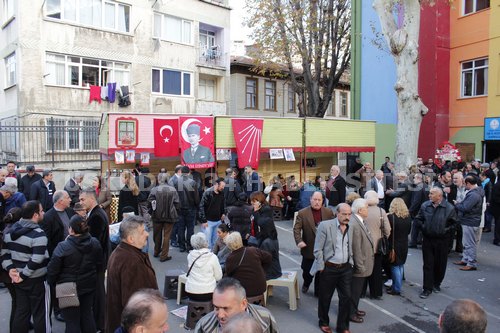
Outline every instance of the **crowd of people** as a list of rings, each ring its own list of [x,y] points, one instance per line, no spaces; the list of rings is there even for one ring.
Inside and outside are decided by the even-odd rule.
[[[462,254],[461,261],[454,262],[462,272],[477,270],[477,232],[491,232],[494,221],[500,221],[500,184],[496,182],[498,170],[495,163],[439,163],[418,161],[406,171],[395,172],[393,163],[387,158],[379,170],[373,170],[369,162],[362,164],[357,160],[346,177],[341,176],[341,167],[332,165],[329,174],[303,183],[277,175],[265,186],[257,172],[249,165],[241,171],[230,167],[221,178],[212,172],[210,182],[204,182],[200,173],[178,164],[171,177],[164,169],[155,178],[146,167],[122,171],[116,222],[110,212],[111,192],[103,178],[94,177],[91,186],[84,187],[84,173],[74,171],[62,190],[56,190],[51,169],[39,174],[29,165],[23,177],[15,170],[15,162],[9,162],[6,169],[0,169],[0,218],[2,222],[2,280],[11,295],[10,332],[28,332],[31,326],[38,332],[51,332],[51,316],[66,323],[66,332],[139,332],[138,327],[157,327],[164,331],[168,330],[166,305],[158,292],[157,277],[149,256],[148,232],[153,231],[153,257],[162,262],[173,259],[169,251],[173,246],[187,253],[186,293],[192,301],[212,301],[215,310],[197,322],[195,332],[238,332],[245,327],[251,332],[279,332],[278,325],[270,311],[255,302],[266,292],[266,281],[282,276],[279,252],[280,248],[273,213],[278,210],[286,218],[294,218],[293,237],[302,257],[302,292],[307,293],[314,280],[313,294],[318,298],[318,324],[322,332],[332,332],[329,315],[332,296],[337,289],[339,299],[336,332],[347,333],[351,322],[362,324],[366,313],[358,304],[361,297],[381,299],[385,288],[388,295],[401,296],[405,264],[409,248],[422,247],[423,267],[423,287],[420,298],[439,292],[446,273],[448,254],[454,249]],[[449,327],[454,320],[470,320],[484,331],[486,326],[484,312],[478,304],[468,300],[450,305],[439,318],[442,332],[462,332]],[[494,245],[500,245],[500,228],[496,222]],[[202,232],[193,233],[198,221]],[[473,311],[475,316],[465,316],[464,311]]]

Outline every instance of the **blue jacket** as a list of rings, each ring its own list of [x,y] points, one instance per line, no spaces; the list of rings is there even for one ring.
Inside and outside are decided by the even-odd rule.
[[[478,186],[466,192],[463,202],[457,203],[455,207],[458,213],[458,220],[461,225],[469,226],[474,227],[479,227],[481,222],[482,212],[482,208],[484,195],[484,191],[482,187]]]

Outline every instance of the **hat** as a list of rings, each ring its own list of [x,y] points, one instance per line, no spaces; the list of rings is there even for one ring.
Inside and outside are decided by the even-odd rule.
[[[490,166],[490,164],[488,163],[483,163],[479,166],[481,166],[481,168],[489,168]]]
[[[77,211],[84,211],[86,210],[80,202],[78,202],[74,204],[74,208],[72,209],[76,212]]]
[[[189,135],[193,134],[200,135],[200,126],[196,124],[192,124],[188,126],[186,130],[187,134]]]
[[[51,173],[52,173],[52,170],[50,169],[44,169],[42,173],[42,177],[46,177],[47,176]]]
[[[35,166],[33,165],[29,165],[26,167],[26,171],[29,172],[35,171]]]

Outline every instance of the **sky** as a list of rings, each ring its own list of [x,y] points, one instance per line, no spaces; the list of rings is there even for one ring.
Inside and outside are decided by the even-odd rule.
[[[250,29],[243,26],[243,22],[245,14],[244,5],[245,7],[245,0],[229,0],[229,4],[232,9],[231,12],[231,32],[230,30],[231,37],[231,41],[240,40],[244,40],[246,45],[252,40],[246,36],[250,34]]]

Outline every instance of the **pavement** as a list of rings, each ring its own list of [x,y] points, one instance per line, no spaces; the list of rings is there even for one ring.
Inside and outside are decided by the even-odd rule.
[[[412,332],[423,333],[439,333],[437,322],[439,315],[452,300],[463,298],[470,298],[481,304],[487,313],[488,324],[487,333],[497,332],[500,325],[500,290],[498,286],[500,267],[500,247],[492,245],[493,233],[483,234],[478,251],[478,271],[462,272],[452,262],[460,259],[459,253],[450,253],[446,275],[441,287],[442,291],[438,294],[434,293],[424,300],[419,298],[422,281],[422,266],[421,249],[409,249],[409,254],[405,269],[405,278],[401,296],[384,295],[382,301],[365,298],[360,301],[360,309],[367,312],[362,324],[351,323],[350,327],[351,333],[408,333]],[[288,288],[274,287],[273,296],[268,298],[268,308],[274,314],[281,332],[295,333],[310,332],[319,332],[317,314],[317,298],[313,297],[312,287],[307,294],[301,293],[296,312],[288,309]],[[299,272],[300,288],[302,284],[300,265],[301,257],[293,239],[292,221],[276,221],[280,245],[280,262],[283,270],[295,270]],[[186,253],[180,253],[177,248],[171,248],[170,254],[174,259],[162,263],[150,253],[152,263],[156,272],[159,288],[163,293],[164,271],[171,269],[180,269],[187,271]],[[10,308],[10,297],[6,289],[0,289],[0,333],[7,333]],[[184,321],[170,313],[168,321],[170,328],[169,333],[189,332],[183,328]],[[335,327],[338,300],[335,292],[330,311],[330,326]],[[188,304],[185,300],[178,306],[175,299],[166,300],[170,312]],[[64,323],[53,320],[53,333],[64,333]],[[150,251],[152,251],[152,235],[150,235]]]

